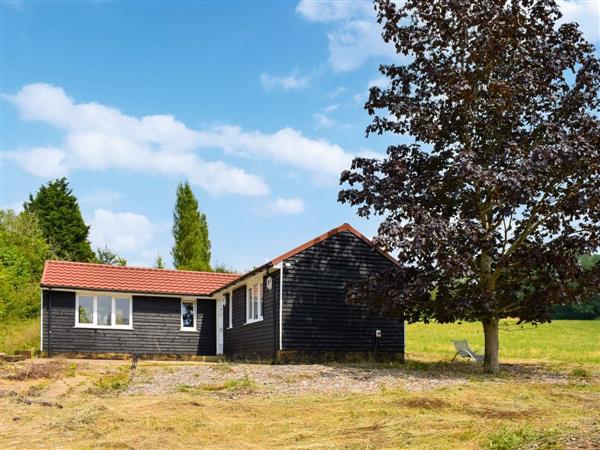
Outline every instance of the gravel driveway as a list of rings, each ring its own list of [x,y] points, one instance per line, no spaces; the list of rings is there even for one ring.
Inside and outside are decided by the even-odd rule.
[[[264,395],[281,394],[302,394],[337,393],[341,394],[378,392],[382,389],[401,389],[411,392],[416,392],[469,383],[474,377],[478,377],[480,369],[476,367],[470,367],[457,371],[429,370],[408,370],[404,368],[367,368],[347,366],[313,365],[278,365],[231,363],[208,363],[203,365],[155,367],[142,367],[134,377],[126,393],[153,395],[165,394],[173,392],[197,389],[216,393]],[[509,374],[512,381],[531,382],[531,381],[564,382],[566,377],[545,373],[543,378],[538,371],[524,371],[520,370]],[[499,378],[497,382],[505,382]]]

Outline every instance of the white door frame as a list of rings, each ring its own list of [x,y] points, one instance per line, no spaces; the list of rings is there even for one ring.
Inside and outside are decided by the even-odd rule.
[[[216,355],[223,355],[224,339],[224,300],[219,298],[216,302]]]

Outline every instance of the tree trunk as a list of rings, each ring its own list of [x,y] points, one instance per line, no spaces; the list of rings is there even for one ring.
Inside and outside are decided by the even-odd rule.
[[[494,374],[498,373],[500,369],[498,360],[499,340],[499,326],[497,317],[482,320],[484,331],[485,343],[484,366],[484,372]]]

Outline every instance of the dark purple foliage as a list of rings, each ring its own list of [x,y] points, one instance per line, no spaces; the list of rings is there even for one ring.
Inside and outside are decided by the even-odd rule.
[[[561,15],[555,0],[518,0],[503,2],[488,0],[407,0],[401,8],[386,0],[377,0],[375,6],[385,41],[394,44],[398,53],[412,56],[407,65],[382,65],[379,70],[390,80],[386,89],[372,88],[365,108],[374,118],[366,133],[411,135],[416,144],[389,146],[385,160],[356,158],[340,178],[345,187],[339,194],[339,201],[358,207],[359,216],[382,215],[376,243],[385,249],[397,253],[401,267],[354,286],[349,301],[368,302],[374,312],[415,321],[495,320],[509,316],[532,322],[549,321],[551,305],[577,302],[600,286],[600,263],[590,270],[582,270],[577,256],[595,251],[600,246],[600,130],[599,113],[600,63],[591,44],[584,39],[576,24],[556,24]]]

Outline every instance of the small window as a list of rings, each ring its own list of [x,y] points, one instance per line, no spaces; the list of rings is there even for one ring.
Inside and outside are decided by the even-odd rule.
[[[120,328],[131,329],[132,323],[132,301],[131,297],[121,295],[117,296],[106,294],[99,295],[83,294],[76,295],[76,306],[75,327],[100,328]]]
[[[256,283],[247,288],[246,307],[246,322],[258,321],[263,319],[263,313],[262,309],[263,301],[263,294],[262,283]]]
[[[181,330],[190,331],[196,331],[196,300],[181,300]]]

